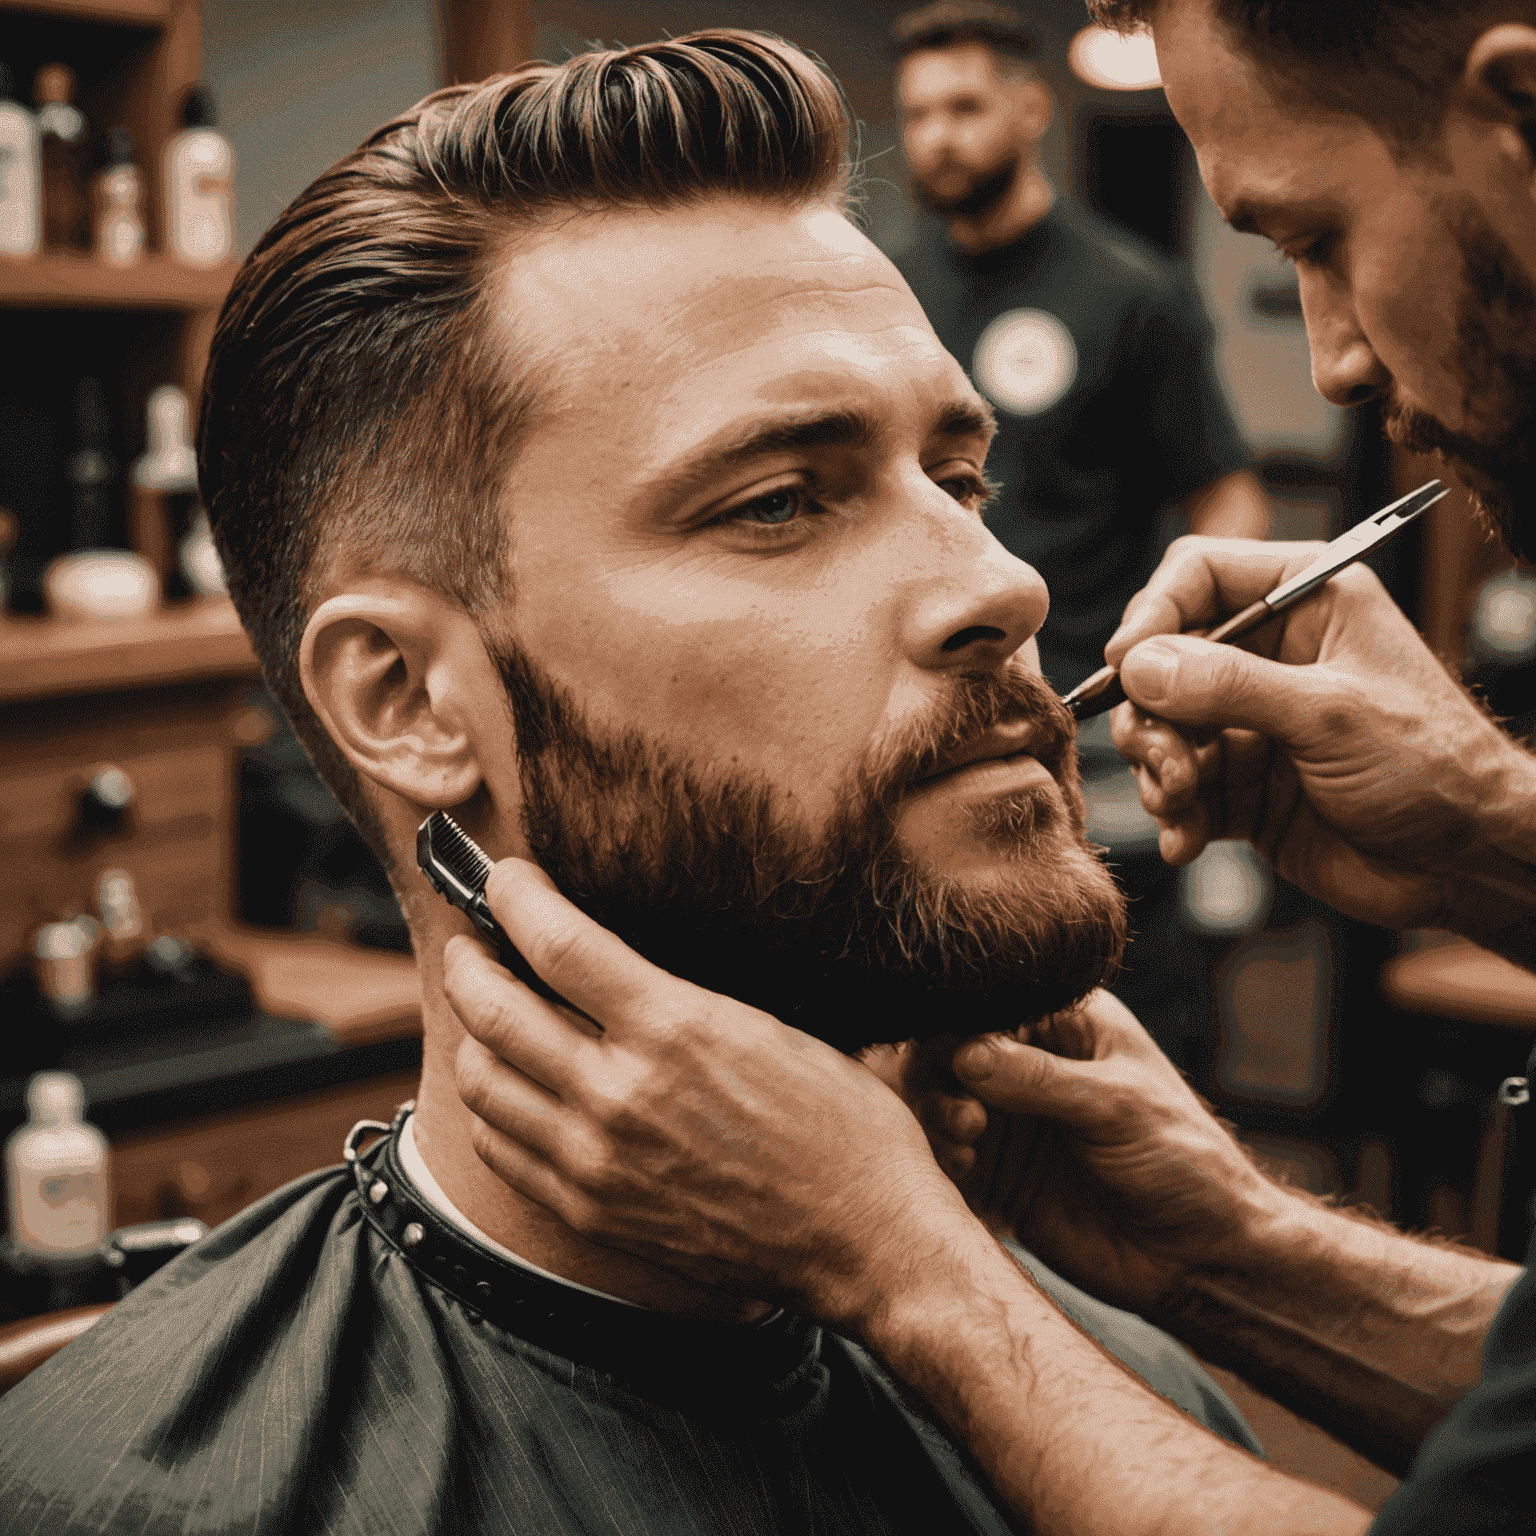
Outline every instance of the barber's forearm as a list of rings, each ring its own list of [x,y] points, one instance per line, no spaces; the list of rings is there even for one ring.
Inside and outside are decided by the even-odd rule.
[[[1365,1530],[1370,1516],[1351,1502],[1285,1476],[1211,1434],[1150,1390],[1073,1324],[978,1226],[976,1238],[957,1242],[905,1284],[888,1290],[861,1328],[865,1341],[893,1372],[924,1397],[985,1470],[1002,1500],[1034,1530],[1054,1536],[1100,1536],[1109,1529],[1127,1536],[1198,1536],[1236,1531],[1340,1536]]]
[[[1461,864],[1453,890],[1452,906],[1445,925],[1473,942],[1536,971],[1536,756],[1513,743],[1490,759],[1484,777],[1486,792],[1480,810],[1478,841]]]
[[[1483,1340],[1506,1291],[1519,1273],[1517,1266],[1448,1247],[1416,1241],[1375,1222],[1365,1222],[1296,1197],[1253,1240],[1246,1255],[1195,1271],[1183,1291],[1169,1298],[1157,1319],[1207,1357],[1228,1366],[1393,1470],[1404,1470],[1430,1428],[1480,1377]]]

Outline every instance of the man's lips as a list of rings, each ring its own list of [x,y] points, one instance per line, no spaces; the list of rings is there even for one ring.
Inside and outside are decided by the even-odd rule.
[[[1017,722],[995,728],[942,756],[935,770],[915,782],[914,789],[926,788],[977,763],[1003,760],[1031,754],[1037,734],[1027,722]]]

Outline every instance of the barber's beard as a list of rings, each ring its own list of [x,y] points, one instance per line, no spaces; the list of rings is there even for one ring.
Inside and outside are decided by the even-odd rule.
[[[943,219],[962,218],[972,220],[982,220],[997,207],[1008,194],[1020,170],[1022,154],[1014,149],[998,165],[973,173],[961,193],[946,195],[938,194],[920,175],[913,174],[913,188],[919,200],[931,211]]]
[[[1384,422],[1390,439],[1413,452],[1439,452],[1474,496],[1479,513],[1516,557],[1536,559],[1536,290],[1517,257],[1469,200],[1458,209],[1451,226],[1463,254],[1465,281],[1458,309],[1456,369],[1463,391],[1466,430],[1452,431],[1431,415],[1392,398],[1384,408]]]
[[[1012,1028],[1064,1008],[1113,976],[1125,938],[1124,904],[1118,888],[1085,839],[1071,718],[1040,678],[1020,672],[958,676],[946,707],[867,758],[848,777],[828,826],[813,829],[777,788],[750,774],[709,768],[632,727],[599,732],[572,698],[518,647],[494,646],[518,734],[525,834],[533,857],[575,904],[657,965],[708,989],[742,1000],[851,1053],[873,1044]],[[970,888],[920,864],[899,845],[894,815],[903,790],[934,771],[944,756],[994,725],[1024,718],[1036,723],[1041,742],[1035,754],[1053,774],[1061,795],[1034,790],[983,803],[971,816],[972,829],[997,856],[996,876],[985,889]]]

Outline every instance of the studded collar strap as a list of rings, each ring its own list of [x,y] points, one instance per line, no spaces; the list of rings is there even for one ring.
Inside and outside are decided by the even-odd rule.
[[[819,1373],[820,1328],[794,1313],[780,1312],[753,1326],[697,1320],[627,1305],[571,1288],[510,1263],[447,1223],[409,1180],[399,1156],[398,1139],[412,1106],[406,1103],[389,1126],[362,1121],[348,1137],[346,1148],[361,1211],[369,1226],[400,1254],[423,1283],[452,1300],[472,1327],[487,1323],[525,1342],[618,1379],[643,1396],[675,1406],[697,1405],[774,1417],[796,1410]],[[386,1133],[361,1155],[354,1149],[366,1131]]]

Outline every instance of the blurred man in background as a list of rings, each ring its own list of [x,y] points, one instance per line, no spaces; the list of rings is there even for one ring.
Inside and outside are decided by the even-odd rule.
[[[917,197],[937,217],[893,257],[942,341],[997,409],[999,429],[988,459],[988,475],[1001,483],[988,523],[1004,546],[1042,572],[1052,607],[1038,638],[1043,673],[1063,692],[1103,665],[1103,650],[1130,598],[1145,585],[1162,552],[1165,508],[1177,506],[1195,534],[1262,539],[1269,529],[1267,501],[1233,417],[1212,356],[1213,330],[1188,272],[1148,243],[1058,195],[1041,168],[1039,149],[1054,112],[1052,94],[1029,63],[1037,45],[1016,12],[986,0],[940,0],[897,19],[892,32],[903,143]],[[1158,856],[1156,827],[1136,813],[1134,790],[1105,720],[1090,722],[1079,736],[1092,836],[1107,845],[1131,901],[1133,940],[1117,991],[1179,1066],[1196,1067],[1212,1029],[1202,955],[1182,915],[1176,875]]]

